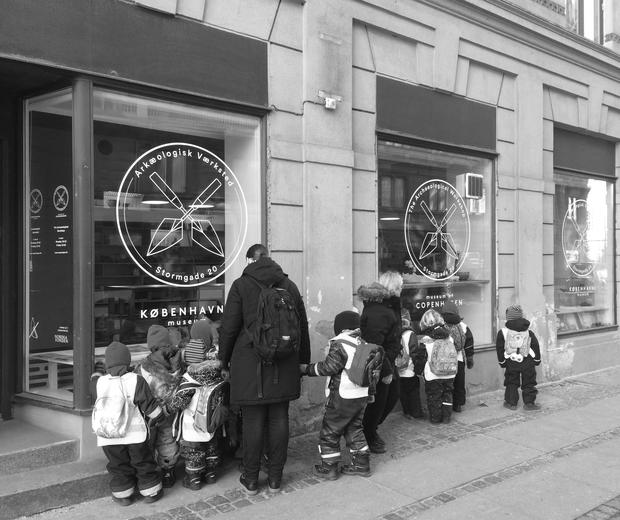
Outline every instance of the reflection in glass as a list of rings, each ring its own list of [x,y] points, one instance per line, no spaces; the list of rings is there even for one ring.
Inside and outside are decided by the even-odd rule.
[[[554,274],[555,308],[558,319],[558,333],[567,333],[613,325],[614,321],[613,300],[613,247],[612,243],[613,227],[612,184],[604,180],[567,172],[555,171],[554,219]]]
[[[474,332],[477,344],[491,343],[493,322],[492,307],[493,300],[491,278],[493,242],[492,233],[492,213],[487,196],[492,187],[492,161],[488,158],[417,147],[395,142],[380,141],[378,146],[379,160],[379,210],[378,231],[379,271],[395,270],[403,274],[405,285],[402,295],[402,305],[409,310],[414,324],[428,308],[440,309],[446,301],[454,301],[460,308],[461,314]],[[483,183],[474,190],[470,184],[472,180]]]

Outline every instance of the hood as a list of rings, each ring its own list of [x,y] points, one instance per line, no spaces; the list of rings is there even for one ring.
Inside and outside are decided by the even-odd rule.
[[[358,296],[364,301],[373,302],[382,302],[390,297],[388,290],[381,284],[375,282],[367,286],[361,286],[357,291]]]
[[[279,283],[288,276],[277,263],[268,257],[262,257],[258,260],[248,265],[243,271],[243,275],[251,277],[263,284],[268,286],[270,285]]]
[[[505,326],[509,329],[519,332],[524,331],[528,329],[530,325],[530,321],[524,318],[519,318],[515,319],[506,321]]]
[[[433,328],[429,330],[425,331],[425,334],[434,339],[443,339],[449,337],[449,332],[445,327],[441,325],[438,325]]]
[[[442,317],[443,317],[445,322],[449,324],[456,324],[461,323],[462,319],[458,314],[448,313],[442,313]]]

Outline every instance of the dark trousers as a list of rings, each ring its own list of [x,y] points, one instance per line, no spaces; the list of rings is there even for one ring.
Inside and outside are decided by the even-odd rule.
[[[370,443],[377,434],[377,428],[385,419],[393,409],[399,399],[400,389],[400,378],[394,377],[389,385],[379,382],[376,389],[375,400],[367,405],[363,418],[363,427],[365,435]]]
[[[421,405],[420,390],[420,381],[418,376],[414,375],[413,377],[400,377],[400,400],[402,408],[404,414],[419,418],[423,416],[423,413]]]
[[[465,376],[465,362],[458,361],[458,366],[457,373],[454,379],[453,400],[453,405],[464,405],[466,401]]]
[[[127,498],[132,495],[136,484],[142,495],[152,495],[161,489],[161,475],[150,448],[146,443],[102,446],[103,451],[109,461],[106,467],[111,476],[110,487],[113,495],[119,498]]]
[[[449,422],[452,411],[452,397],[454,378],[448,379],[436,379],[425,382],[425,389],[427,397],[427,403],[429,411],[429,415],[431,423],[438,423],[442,421]]]
[[[220,461],[217,445],[218,438],[216,434],[209,442],[195,442],[180,440],[180,453],[185,461],[185,468],[187,473],[200,473],[205,472],[210,473],[214,472]]]
[[[351,452],[357,452],[367,448],[367,444],[362,425],[362,420],[367,402],[367,397],[348,399],[342,398],[337,391],[330,391],[325,407],[321,430],[319,436],[319,449],[321,458],[329,462],[336,462],[340,460],[340,438],[344,436],[346,444]]]
[[[257,481],[260,468],[261,457],[265,447],[269,462],[268,475],[271,480],[280,480],[287,457],[289,434],[289,401],[277,403],[241,406],[242,415],[243,465],[247,480],[252,481]]]
[[[530,403],[534,403],[538,392],[537,388],[536,369],[533,358],[529,355],[520,363],[507,359],[504,379],[505,393],[505,401],[511,405],[516,405],[519,400],[518,388],[521,387],[523,401],[525,404]]]

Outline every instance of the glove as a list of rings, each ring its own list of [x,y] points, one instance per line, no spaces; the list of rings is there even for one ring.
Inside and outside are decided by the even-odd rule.
[[[466,358],[466,365],[468,369],[469,369],[473,368],[474,364],[473,356],[472,358],[471,356]]]
[[[299,372],[301,376],[306,375],[308,375],[308,364],[299,364]]]
[[[381,379],[381,381],[383,384],[390,385],[392,381],[394,375],[390,374]]]
[[[229,369],[225,368],[222,368],[221,371],[221,376],[224,381],[229,381],[230,379],[230,373]]]
[[[534,360],[534,362],[535,366],[539,366],[541,364],[541,360]]]

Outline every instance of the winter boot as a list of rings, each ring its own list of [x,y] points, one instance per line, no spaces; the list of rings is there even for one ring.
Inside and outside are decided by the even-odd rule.
[[[335,480],[339,477],[338,468],[338,462],[329,463],[324,460],[322,460],[320,465],[314,465],[313,472],[315,476],[321,479],[328,480]]]
[[[351,463],[343,466],[341,470],[343,474],[353,475],[357,475],[367,477],[371,476],[372,474],[370,467],[370,453],[353,453],[351,457]]]
[[[202,485],[201,472],[199,471],[190,471],[186,470],[186,473],[183,479],[183,486],[194,491],[197,491],[201,489]]]

